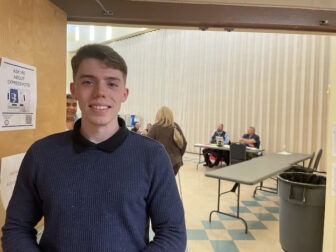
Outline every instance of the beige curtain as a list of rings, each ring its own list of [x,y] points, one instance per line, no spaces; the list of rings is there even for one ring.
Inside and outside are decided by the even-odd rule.
[[[284,150],[309,153],[325,147],[325,131],[327,111],[327,98],[326,91],[328,83],[329,55],[330,37],[319,35],[256,33],[167,30],[160,30],[110,44],[127,60],[129,72],[127,84],[131,91],[129,99],[122,108],[122,113],[140,115],[145,123],[154,121],[156,111],[163,105],[169,106],[174,112],[176,120],[181,126],[188,141],[188,151],[197,152],[192,144],[207,142],[218,123],[224,123],[225,129],[231,136],[232,141],[236,141],[246,130],[248,126],[254,126],[261,138],[262,146],[270,153]]]

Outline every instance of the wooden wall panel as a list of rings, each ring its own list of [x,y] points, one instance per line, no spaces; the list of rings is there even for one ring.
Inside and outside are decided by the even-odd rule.
[[[63,131],[65,127],[66,53],[66,14],[47,0],[0,0],[0,57],[6,57],[27,64],[35,66],[37,70],[37,126],[35,130],[28,130],[0,132],[0,158],[4,156],[25,152],[30,145],[36,140],[53,133]]]
[[[205,4],[231,5],[250,6],[265,6],[269,7],[274,6],[280,7],[295,8],[319,9],[336,10],[336,2],[332,0],[132,0],[130,1],[145,2],[152,2],[175,3],[182,3]]]
[[[198,4],[188,4],[177,1],[169,3],[163,2],[139,1],[127,1],[123,0],[103,1],[105,9],[113,11],[113,15],[104,15],[103,11],[96,1],[88,0],[50,0],[62,9],[67,12],[69,21],[78,22],[93,22],[111,24],[139,25],[143,27],[152,26],[156,28],[179,27],[202,28],[216,29],[223,30],[228,28],[241,29],[285,30],[296,31],[336,32],[336,22],[335,7],[334,0],[314,0],[313,6],[317,6],[315,2],[324,2],[320,6],[325,6],[333,10],[325,10],[303,9],[302,5],[297,8],[284,7],[293,2],[289,0],[284,1],[278,0],[251,0],[268,7],[253,6],[241,6],[234,0],[232,5]],[[275,1],[281,1],[281,7],[270,7]],[[328,24],[319,24],[323,20],[328,20]],[[306,0],[298,0],[296,1],[307,2]],[[246,0],[244,4],[247,5]]]

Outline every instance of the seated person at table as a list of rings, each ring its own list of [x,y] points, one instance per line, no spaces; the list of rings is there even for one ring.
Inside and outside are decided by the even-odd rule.
[[[130,130],[137,133],[140,133],[140,123],[139,122],[135,122],[134,127]]]
[[[251,127],[248,128],[247,133],[248,134],[244,134],[239,140],[239,142],[245,144],[246,146],[255,148],[259,149],[260,145],[260,138],[259,136],[255,134],[255,128],[251,126]],[[248,160],[256,157],[262,155],[261,153],[254,153],[248,152],[246,156]]]
[[[147,136],[149,132],[152,127],[152,125],[153,124],[149,123],[147,124],[147,128],[142,131],[141,134]]]
[[[239,142],[244,144],[249,147],[259,148],[260,144],[260,138],[259,136],[255,134],[255,128],[253,127],[249,127],[247,131],[247,134],[244,134],[239,140]]]
[[[218,166],[219,162],[224,158],[224,160],[227,165],[230,163],[229,152],[229,151],[206,148],[207,149],[203,149],[203,153],[205,162],[205,166],[211,167],[216,166]],[[230,137],[228,133],[223,130],[223,124],[219,124],[216,131],[215,131],[210,140],[211,143],[216,143],[216,137],[222,137],[224,141],[224,145],[226,145],[230,144]],[[215,158],[215,162],[211,163],[210,159],[210,155],[213,155]]]

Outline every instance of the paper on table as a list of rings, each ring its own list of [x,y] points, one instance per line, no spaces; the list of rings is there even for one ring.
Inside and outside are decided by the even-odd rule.
[[[258,149],[257,148],[253,147],[247,147],[247,149],[254,150]]]
[[[284,151],[280,152],[276,153],[278,154],[283,155],[291,155],[292,153]]]

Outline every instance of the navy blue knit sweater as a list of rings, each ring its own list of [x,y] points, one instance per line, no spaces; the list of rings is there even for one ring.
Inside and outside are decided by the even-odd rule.
[[[19,251],[30,252],[44,251],[49,252],[77,251],[82,252],[91,251],[104,252],[123,251],[128,252],[137,251],[165,251],[174,252],[185,251],[186,241],[186,234],[183,208],[179,196],[173,172],[169,158],[163,146],[155,141],[126,130],[123,120],[119,120],[120,130],[111,138],[100,144],[93,144],[79,134],[80,120],[77,124],[75,130],[53,135],[34,143],[27,153],[22,163],[13,195],[7,210],[6,224],[3,228],[3,247],[5,252],[15,252]],[[42,216],[45,220],[45,228],[40,244],[36,243],[34,227]],[[154,240],[150,243],[148,237],[149,219],[155,234]]]

